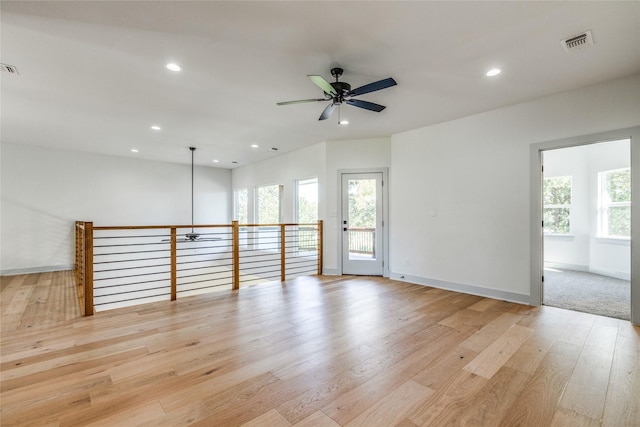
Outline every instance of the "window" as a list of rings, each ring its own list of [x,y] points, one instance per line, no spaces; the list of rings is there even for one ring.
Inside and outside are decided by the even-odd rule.
[[[248,224],[248,191],[246,188],[234,190],[234,218],[241,224]]]
[[[296,221],[299,223],[315,223],[318,219],[318,182],[317,178],[311,178],[313,179],[298,180],[296,185],[297,193]]]
[[[281,222],[281,206],[280,202],[281,198],[282,186],[276,185],[270,186],[258,187],[256,193],[256,219],[258,224],[277,224]]]
[[[570,234],[571,229],[570,224],[571,197],[572,191],[572,176],[560,176],[554,177],[544,178],[543,197],[543,216],[544,232],[548,234],[559,234],[563,235]]]
[[[613,170],[599,172],[598,176],[599,194],[599,234],[603,237],[630,238],[631,218],[631,173],[630,168],[624,168]]]

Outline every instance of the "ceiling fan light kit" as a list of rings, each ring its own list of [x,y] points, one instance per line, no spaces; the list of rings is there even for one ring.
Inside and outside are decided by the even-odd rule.
[[[323,90],[325,98],[279,102],[277,105],[288,105],[301,103],[325,101],[332,101],[321,114],[318,120],[324,120],[328,119],[336,108],[343,104],[345,104],[376,112],[380,112],[386,108],[382,105],[357,99],[351,99],[352,97],[388,88],[397,85],[396,81],[392,78],[388,78],[365,85],[352,90],[349,83],[338,81],[344,71],[342,68],[336,67],[331,69],[331,75],[335,78],[335,82],[330,83],[324,77],[317,75],[308,75],[307,77],[315,84]]]

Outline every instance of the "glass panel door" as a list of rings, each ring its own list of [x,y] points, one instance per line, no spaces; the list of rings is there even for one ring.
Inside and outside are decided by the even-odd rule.
[[[382,173],[345,174],[342,177],[342,244],[343,274],[374,275],[383,275],[382,242]]]

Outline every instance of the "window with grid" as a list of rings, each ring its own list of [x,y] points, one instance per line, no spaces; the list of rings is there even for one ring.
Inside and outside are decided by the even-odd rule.
[[[560,176],[544,178],[543,191],[543,202],[544,206],[543,211],[543,229],[545,234],[568,235],[571,231],[571,224],[570,220],[571,214],[572,176]]]
[[[248,190],[245,188],[234,190],[234,219],[238,221],[241,224],[248,224]]]
[[[604,171],[598,173],[599,193],[599,234],[601,237],[630,238],[631,220],[631,173],[630,168],[623,168],[620,169]]]

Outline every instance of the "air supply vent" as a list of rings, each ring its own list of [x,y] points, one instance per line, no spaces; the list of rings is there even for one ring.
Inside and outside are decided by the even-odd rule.
[[[18,75],[19,73],[16,67],[15,66],[6,64],[0,63],[0,67],[2,72],[7,72],[11,74],[15,74]]]
[[[594,45],[592,37],[590,30],[584,32],[561,41],[561,44],[566,53],[567,52],[578,50],[584,47]]]

